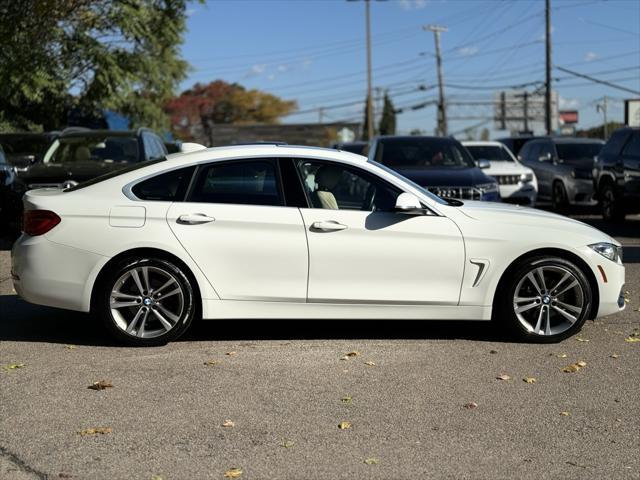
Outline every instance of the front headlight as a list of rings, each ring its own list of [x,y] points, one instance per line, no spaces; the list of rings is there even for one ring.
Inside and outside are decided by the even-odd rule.
[[[622,263],[622,256],[623,248],[606,242],[605,242],[598,243],[589,245],[590,248],[604,257],[614,262],[618,263]]]
[[[520,183],[528,183],[533,181],[533,173],[524,173],[520,175]]]
[[[477,188],[481,190],[483,194],[484,193],[493,193],[498,192],[499,188],[497,183],[486,183],[488,184],[483,184],[477,185]]]

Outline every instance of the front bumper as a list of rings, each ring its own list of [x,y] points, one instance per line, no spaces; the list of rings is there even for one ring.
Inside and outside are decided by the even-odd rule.
[[[509,203],[513,203],[530,206],[534,206],[537,199],[537,191],[533,184],[528,183],[526,184],[500,185],[500,193],[503,202]]]
[[[625,274],[625,268],[623,264],[615,263],[603,257],[588,247],[583,247],[582,252],[587,259],[598,284],[599,302],[599,307],[595,317],[601,317],[622,311],[625,307],[624,296]]]
[[[55,243],[47,240],[45,236],[32,237],[24,234],[15,242],[12,251],[12,262],[11,271],[14,287],[19,296],[29,302],[53,307],[87,312],[90,308],[91,290],[89,286],[94,278],[94,273],[98,267],[106,262],[108,258],[94,253]]]
[[[573,179],[573,178],[566,182],[567,195],[570,203],[576,205],[592,205],[596,204],[594,197],[593,181],[590,179]]]

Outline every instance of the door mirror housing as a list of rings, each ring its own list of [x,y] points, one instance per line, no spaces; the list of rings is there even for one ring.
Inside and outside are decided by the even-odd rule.
[[[414,195],[406,192],[399,195],[396,200],[395,211],[399,213],[412,214],[418,214],[422,215],[425,214],[425,209],[422,205],[419,199]]]
[[[486,159],[478,159],[476,163],[479,168],[482,169],[487,169],[491,167],[490,161]]]
[[[547,154],[539,156],[538,159],[541,162],[548,162],[552,160],[552,155],[549,153],[547,153]]]

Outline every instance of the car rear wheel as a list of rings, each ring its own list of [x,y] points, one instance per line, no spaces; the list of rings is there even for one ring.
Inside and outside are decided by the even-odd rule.
[[[625,214],[622,202],[620,200],[616,194],[613,184],[608,181],[602,186],[600,194],[603,219],[612,222],[624,220]]]
[[[104,324],[117,340],[133,346],[148,346],[161,345],[178,338],[189,328],[195,313],[194,291],[190,281],[180,267],[169,261],[157,258],[127,259],[108,273],[101,284],[99,295],[95,307]]]
[[[568,202],[567,193],[564,185],[561,181],[557,181],[553,184],[552,199],[552,205],[554,210],[559,212],[563,212],[567,210],[568,206]]]
[[[558,257],[537,257],[523,261],[508,279],[508,288],[503,290],[505,294],[497,299],[499,316],[517,337],[524,340],[542,343],[553,343],[564,339],[578,332],[583,325],[590,311],[592,302],[592,293],[590,285],[583,272],[574,263]]]

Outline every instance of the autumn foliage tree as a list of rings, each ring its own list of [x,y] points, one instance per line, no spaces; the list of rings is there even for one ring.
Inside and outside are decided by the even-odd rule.
[[[277,123],[279,119],[297,108],[297,103],[293,101],[287,101],[268,93],[253,89],[249,90],[237,83],[229,83],[222,80],[216,80],[207,84],[196,83],[192,88],[185,91],[167,103],[166,110],[170,116],[171,126],[176,136],[184,140],[192,140],[196,131],[201,128],[206,129],[210,123],[219,124],[240,124],[263,123],[270,124]]]

